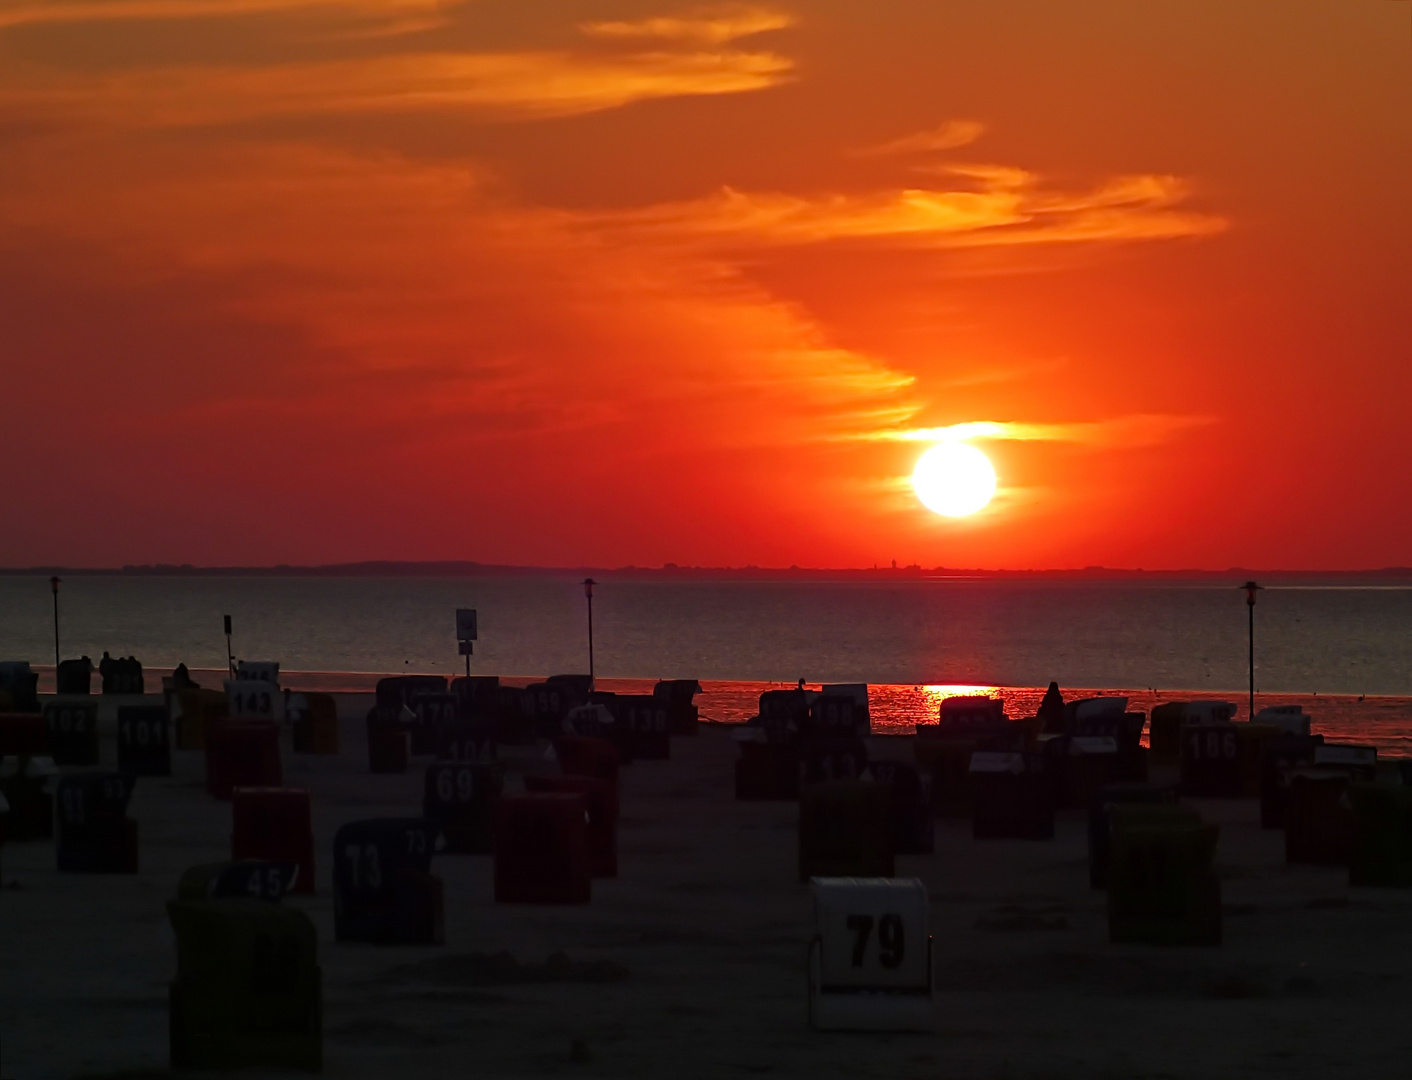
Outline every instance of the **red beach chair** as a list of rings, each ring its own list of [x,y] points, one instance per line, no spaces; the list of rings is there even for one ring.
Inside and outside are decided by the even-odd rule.
[[[298,871],[291,892],[314,894],[314,841],[312,828],[310,795],[307,789],[288,788],[237,787],[232,790],[232,859],[297,863]]]
[[[588,836],[588,797],[583,795],[542,793],[503,797],[497,805],[495,832],[495,901],[499,903],[583,904],[591,900],[591,863]]]

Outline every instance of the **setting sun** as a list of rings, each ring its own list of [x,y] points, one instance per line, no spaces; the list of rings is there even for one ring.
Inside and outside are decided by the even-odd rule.
[[[990,502],[996,490],[996,474],[988,458],[979,450],[963,441],[947,441],[939,444],[926,451],[917,462],[912,479],[918,497],[927,508],[940,515],[951,517],[963,517],[977,512]]]

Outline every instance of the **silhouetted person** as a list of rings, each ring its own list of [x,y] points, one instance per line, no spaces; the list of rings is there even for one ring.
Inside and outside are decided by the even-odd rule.
[[[179,663],[173,672],[172,679],[173,690],[199,689],[199,685],[191,678],[188,667],[183,663]]]
[[[1045,733],[1062,733],[1065,719],[1065,704],[1062,694],[1056,681],[1051,681],[1038,710],[1037,715],[1042,722],[1042,728]]]
[[[105,678],[112,672],[113,659],[107,650],[105,650],[98,666],[98,670],[101,676]]]

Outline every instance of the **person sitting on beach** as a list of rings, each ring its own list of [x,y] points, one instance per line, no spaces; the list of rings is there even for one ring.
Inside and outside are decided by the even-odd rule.
[[[199,689],[199,685],[191,677],[186,664],[180,662],[172,673],[172,687],[177,690]]]

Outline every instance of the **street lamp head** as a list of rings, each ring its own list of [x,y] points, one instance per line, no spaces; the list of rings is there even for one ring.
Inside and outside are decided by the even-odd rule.
[[[583,582],[584,590],[586,598],[591,599],[593,595],[593,588],[596,583],[593,578],[585,578]]]
[[[51,576],[50,581],[52,592],[57,595],[61,579],[57,576]]]
[[[1256,604],[1256,593],[1263,588],[1253,581],[1247,581],[1243,587],[1247,595],[1247,604],[1252,607]]]

